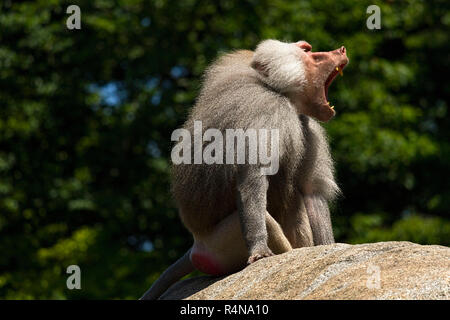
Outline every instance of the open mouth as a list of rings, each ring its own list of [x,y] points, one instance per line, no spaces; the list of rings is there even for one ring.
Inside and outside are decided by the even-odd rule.
[[[339,75],[343,76],[343,70],[347,63],[343,63],[335,67],[331,73],[326,80],[324,86],[324,90],[325,100],[328,106],[332,109],[334,109],[334,106],[330,104],[328,96],[328,90],[330,85],[338,74],[341,74]]]

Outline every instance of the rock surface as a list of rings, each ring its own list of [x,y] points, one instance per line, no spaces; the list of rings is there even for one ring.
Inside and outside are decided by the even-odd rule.
[[[436,245],[427,246],[406,242],[381,242],[377,243],[355,245],[337,244],[296,249],[290,252],[260,260],[237,273],[224,277],[216,277],[204,276],[181,281],[172,286],[160,299],[334,299],[450,299],[450,248]]]

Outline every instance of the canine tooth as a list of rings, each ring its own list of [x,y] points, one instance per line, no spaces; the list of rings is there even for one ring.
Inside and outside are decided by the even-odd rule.
[[[334,109],[334,106],[331,106],[331,109]]]
[[[339,71],[339,72],[341,76],[343,76],[343,72],[341,68]]]

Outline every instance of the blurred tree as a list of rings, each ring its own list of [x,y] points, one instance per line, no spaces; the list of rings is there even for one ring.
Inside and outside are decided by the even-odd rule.
[[[344,78],[334,84],[329,96],[339,113],[326,127],[330,136],[338,177],[345,196],[336,204],[333,217],[338,241],[353,242],[400,240],[449,245],[450,188],[448,179],[450,152],[448,107],[449,35],[450,13],[448,1],[367,1],[195,0],[116,0],[75,1],[81,11],[81,30],[68,30],[66,9],[73,1],[7,1],[0,3],[0,193],[0,298],[138,298],[166,266],[190,246],[191,240],[179,221],[170,195],[169,162],[171,132],[182,124],[196,97],[204,68],[221,52],[237,48],[253,48],[262,39],[271,37],[289,41],[307,39],[315,50],[331,50],[345,43],[351,61]],[[82,290],[68,290],[66,268],[72,264],[80,265],[82,274]],[[381,6],[381,30],[368,30],[366,9],[371,3]]]

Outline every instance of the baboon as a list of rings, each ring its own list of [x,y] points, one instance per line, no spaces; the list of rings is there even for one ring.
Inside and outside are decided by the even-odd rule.
[[[237,271],[261,258],[289,251],[293,248],[334,243],[333,234],[328,204],[340,192],[334,178],[334,170],[325,132],[317,120],[325,122],[334,117],[335,111],[328,101],[328,87],[348,63],[345,46],[330,52],[313,52],[310,44],[304,41],[286,43],[275,40],[265,40],[258,45],[255,51],[241,50],[220,56],[205,72],[201,92],[183,128],[192,133],[194,129],[194,121],[202,121],[203,129],[215,128],[223,132],[230,128],[278,129],[279,135],[279,170],[273,175],[261,175],[261,163],[251,164],[183,164],[173,165],[172,189],[182,222],[193,235],[194,243],[185,255],[168,268],[144,295],[142,299],[156,299],[171,285],[180,278],[196,269],[212,275],[223,275]]]

